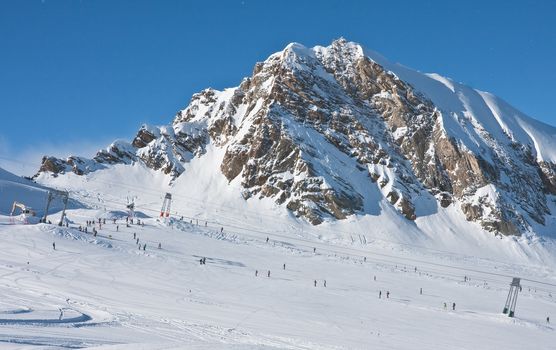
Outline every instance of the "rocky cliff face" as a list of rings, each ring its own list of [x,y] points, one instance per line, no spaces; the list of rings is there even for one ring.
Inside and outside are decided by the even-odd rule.
[[[245,199],[268,197],[316,225],[327,219],[343,219],[350,215],[369,213],[372,202],[388,201],[408,220],[415,220],[419,212],[419,199],[434,196],[439,207],[458,206],[468,220],[479,222],[486,230],[507,234],[519,234],[529,229],[532,222],[543,224],[545,215],[549,214],[546,194],[556,194],[556,165],[553,159],[543,159],[535,142],[508,128],[495,104],[476,90],[458,92],[451,82],[442,81],[442,86],[452,92],[451,97],[466,101],[476,99],[459,108],[446,107],[437,90],[419,89],[420,80],[406,81],[365,52],[361,46],[339,39],[327,47],[306,48],[298,44],[292,44],[255,66],[252,76],[244,79],[238,87],[221,91],[207,89],[193,96],[189,106],[177,114],[170,125],[162,127],[143,126],[131,143],[117,141],[90,160],[74,157],[62,160],[46,156],[39,171],[57,174],[71,171],[79,175],[98,170],[115,163],[142,162],[149,167],[177,178],[184,170],[184,165],[194,157],[202,157],[208,147],[217,147],[225,150],[219,170],[229,181],[240,181]],[[414,75],[436,82],[441,80],[430,76]]]

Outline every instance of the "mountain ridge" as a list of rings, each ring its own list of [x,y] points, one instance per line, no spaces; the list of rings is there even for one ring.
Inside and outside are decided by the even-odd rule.
[[[47,172],[53,176],[70,172],[80,175],[104,169],[112,164],[144,163],[147,167],[169,174],[172,181],[179,177],[193,158],[202,158],[209,144],[225,149],[219,170],[230,182],[241,178],[242,198],[273,198],[276,203],[314,224],[330,219],[344,219],[355,213],[377,215],[376,202],[385,201],[396,208],[406,220],[415,220],[418,214],[428,210],[418,207],[422,198],[434,198],[437,207],[460,206],[467,220],[478,222],[485,230],[505,234],[519,234],[530,231],[535,223],[544,225],[546,215],[551,215],[547,202],[556,192],[556,129],[528,117],[493,95],[475,90],[435,74],[423,74],[389,62],[385,58],[354,43],[339,38],[327,47],[317,46],[311,49],[295,42],[255,65],[252,76],[244,79],[238,87],[221,91],[206,89],[194,95],[186,108],[178,112],[171,123],[162,127],[143,126],[131,142],[117,141],[91,159],[72,156],[64,160],[45,156],[36,178]]]

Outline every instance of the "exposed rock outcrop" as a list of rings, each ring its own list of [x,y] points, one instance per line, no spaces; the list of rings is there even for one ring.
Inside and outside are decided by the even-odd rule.
[[[243,198],[270,198],[314,224],[318,224],[329,218],[344,219],[350,215],[367,213],[366,201],[383,201],[394,207],[406,219],[415,220],[419,211],[419,199],[431,197],[441,209],[458,204],[467,219],[481,224],[484,229],[505,234],[519,234],[528,230],[532,222],[543,224],[545,215],[549,213],[546,194],[556,194],[556,164],[539,156],[532,142],[520,141],[508,130],[488,98],[473,90],[457,92],[450,82],[440,80],[444,89],[457,96],[463,93],[474,107],[459,106],[449,109],[425,89],[418,89],[370,57],[361,46],[339,39],[327,47],[306,48],[298,44],[290,44],[282,51],[255,65],[252,76],[244,79],[238,87],[221,91],[207,89],[193,96],[187,108],[177,113],[172,123],[162,127],[143,126],[131,143],[117,141],[90,160],[74,157],[63,160],[45,156],[39,172],[84,174],[112,164],[128,164],[139,162],[177,178],[183,173],[185,164],[195,157],[202,157],[209,146],[224,150],[219,170],[229,181],[241,184]],[[436,85],[440,81],[420,74],[419,79],[428,79]]]

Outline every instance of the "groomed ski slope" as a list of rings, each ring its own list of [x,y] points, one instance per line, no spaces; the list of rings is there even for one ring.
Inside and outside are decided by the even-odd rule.
[[[365,245],[332,244],[299,236],[269,235],[253,232],[235,233],[228,228],[194,221],[144,219],[145,226],[126,227],[124,219],[118,219],[119,230],[110,220],[123,214],[101,209],[75,209],[68,212],[70,228],[47,225],[10,225],[7,217],[0,217],[0,294],[0,349],[50,349],[90,347],[101,349],[491,349],[553,349],[556,333],[553,325],[546,323],[546,316],[556,317],[556,284],[552,268],[531,264],[517,265],[446,252],[369,243]],[[513,319],[501,314],[511,279],[515,275],[526,277]],[[96,217],[107,218],[96,238],[75,228]],[[145,251],[138,249],[133,233],[147,246]],[[199,265],[200,257],[206,257],[206,265]],[[450,310],[455,301],[456,311]]]

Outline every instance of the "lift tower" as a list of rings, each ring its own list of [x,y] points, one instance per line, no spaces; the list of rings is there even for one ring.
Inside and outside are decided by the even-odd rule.
[[[169,217],[170,213],[171,203],[172,199],[172,195],[170,193],[166,193],[166,194],[163,201],[162,207],[160,213],[160,217]]]
[[[508,294],[503,312],[505,315],[507,313],[509,317],[514,317],[517,298],[518,294],[521,289],[520,282],[520,278],[516,278],[514,277],[511,284],[510,285],[510,289]]]
[[[48,193],[46,204],[45,208],[44,215],[41,221],[44,223],[48,222],[47,221],[48,211],[50,207],[51,202],[55,197],[62,198],[63,204],[63,209],[62,214],[60,220],[58,224],[60,226],[62,226],[64,217],[65,217],[65,211],[66,211],[69,198],[69,193],[66,191],[50,190]]]

